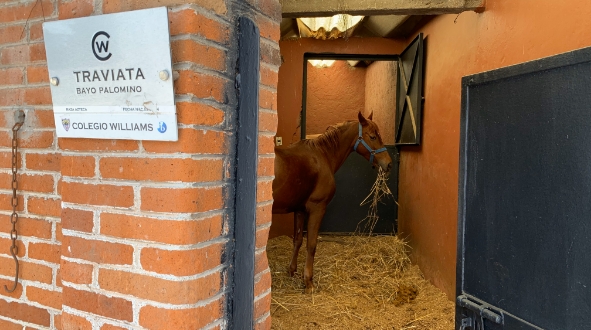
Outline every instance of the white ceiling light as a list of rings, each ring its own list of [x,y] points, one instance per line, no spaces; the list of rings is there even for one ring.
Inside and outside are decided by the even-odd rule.
[[[312,37],[318,39],[335,39],[341,37],[349,37],[357,26],[363,20],[364,16],[354,16],[346,14],[339,14],[329,17],[297,18],[297,22],[301,37]]]
[[[331,66],[334,64],[335,60],[308,60],[308,62],[317,68],[326,68]]]

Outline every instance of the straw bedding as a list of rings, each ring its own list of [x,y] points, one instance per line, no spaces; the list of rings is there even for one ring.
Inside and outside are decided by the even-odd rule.
[[[284,236],[269,240],[267,248],[272,277],[272,303],[271,308],[273,329],[345,329],[349,330],[364,329],[394,329],[398,330],[421,329],[453,329],[454,305],[442,292],[425,280],[417,266],[411,265],[407,252],[408,248],[405,242],[394,236],[319,236],[314,268],[314,281],[317,291],[312,294],[303,294],[304,285],[302,278],[306,250],[304,241],[298,260],[298,271],[294,277],[289,277],[287,270],[292,251],[292,239]]]

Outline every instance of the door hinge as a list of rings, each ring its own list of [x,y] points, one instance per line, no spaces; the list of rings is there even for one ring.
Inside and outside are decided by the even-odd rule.
[[[463,315],[462,317],[460,330],[485,330],[484,319],[486,319],[496,324],[503,324],[504,322],[502,312],[497,310],[489,305],[471,301],[466,295],[461,295],[457,297],[457,305],[470,311],[469,315]]]

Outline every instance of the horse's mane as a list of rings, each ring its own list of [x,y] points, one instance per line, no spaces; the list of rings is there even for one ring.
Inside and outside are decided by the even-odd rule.
[[[342,130],[355,121],[350,120],[344,122],[329,126],[324,133],[315,138],[303,140],[303,142],[312,147],[318,149],[326,150],[333,149],[338,149],[340,142],[340,137]]]

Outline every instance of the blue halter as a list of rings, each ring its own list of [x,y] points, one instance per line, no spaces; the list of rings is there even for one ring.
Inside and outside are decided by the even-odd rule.
[[[359,135],[357,140],[354,146],[354,151],[357,151],[357,148],[360,143],[370,152],[370,158],[369,160],[370,164],[373,164],[374,155],[381,152],[387,151],[388,150],[384,147],[380,148],[381,149],[374,150],[363,140],[362,133],[362,126],[360,122],[359,125]]]

